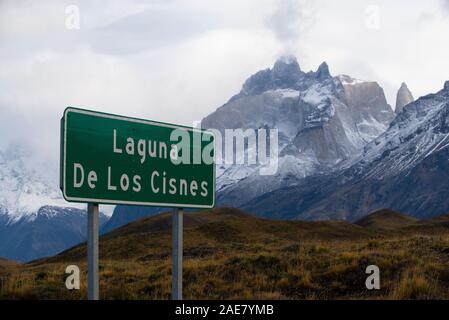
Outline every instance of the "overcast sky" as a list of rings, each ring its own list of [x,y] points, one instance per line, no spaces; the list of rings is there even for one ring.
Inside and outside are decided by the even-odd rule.
[[[140,1],[136,0],[72,1],[51,0],[29,1],[10,1],[0,0],[0,151],[13,141],[30,147],[53,168],[57,168],[59,157],[59,120],[65,107],[70,105],[155,120],[190,125],[216,109],[238,91],[246,78],[257,71],[272,66],[276,58],[285,53],[296,54],[303,71],[315,70],[322,61],[328,61],[332,75],[344,73],[361,79],[378,81],[385,90],[390,104],[395,105],[395,93],[404,80],[416,97],[440,90],[449,78],[449,0],[414,1],[406,0],[384,1],[336,0],[294,1],[257,0],[251,1],[238,0]],[[71,29],[74,11],[70,4],[79,8],[80,28]]]

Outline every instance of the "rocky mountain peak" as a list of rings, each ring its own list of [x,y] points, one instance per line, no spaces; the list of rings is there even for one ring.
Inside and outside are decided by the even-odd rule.
[[[286,55],[279,57],[276,61],[273,67],[273,72],[283,71],[286,68],[291,69],[288,71],[292,71],[297,73],[302,71],[301,70],[299,64],[296,57],[292,55]]]
[[[328,64],[325,62],[323,62],[319,67],[317,70],[316,75],[317,79],[321,80],[324,79],[331,77]]]
[[[271,70],[271,76],[273,83],[275,87],[284,88],[291,87],[302,77],[303,73],[300,68],[299,64],[295,56],[285,56],[278,59]]]
[[[297,84],[304,76],[304,75],[295,56],[282,56],[276,60],[276,61],[272,69],[267,68],[256,73],[249,77],[244,84],[240,93],[232,98],[231,101],[242,96],[257,95],[269,90],[292,88],[295,88]]]
[[[402,83],[402,84],[397,94],[396,107],[395,111],[396,113],[400,113],[406,105],[414,101],[414,100],[413,96],[411,92],[408,88],[406,84],[407,83]]]
[[[387,103],[383,90],[377,83],[358,80],[348,76],[341,77],[339,86],[339,77],[334,78],[330,75],[328,63],[323,62],[317,70],[303,73],[295,57],[283,58],[277,60],[272,69],[267,69],[257,72],[246,81],[241,92],[204,119],[201,126],[206,129],[215,129],[223,133],[228,129],[242,128],[247,129],[278,129],[279,164],[277,172],[271,176],[263,176],[259,174],[260,164],[252,166],[226,164],[217,168],[217,204],[237,206],[269,191],[291,186],[304,178],[333,171],[338,166],[342,165],[362,152],[365,145],[384,132],[388,127],[394,114],[391,108]]]
[[[449,81],[446,81],[444,85],[444,90],[449,91]]]

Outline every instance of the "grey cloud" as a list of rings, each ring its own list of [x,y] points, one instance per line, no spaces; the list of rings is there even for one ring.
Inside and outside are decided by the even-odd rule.
[[[440,0],[444,9],[448,11],[449,14],[449,0]]]
[[[286,52],[289,53],[295,49],[299,44],[299,42],[306,31],[311,28],[315,21],[315,6],[313,1],[307,0],[279,0],[272,15],[267,19],[266,24],[273,32],[276,37],[283,45]]]
[[[139,13],[128,16],[104,27],[88,31],[88,36],[91,47],[98,52],[112,54],[122,54],[135,53],[147,50],[171,45],[182,41],[202,32],[212,29],[216,26],[212,17],[206,16],[202,16],[201,12],[187,9],[178,9],[171,7],[164,8],[151,8]]]

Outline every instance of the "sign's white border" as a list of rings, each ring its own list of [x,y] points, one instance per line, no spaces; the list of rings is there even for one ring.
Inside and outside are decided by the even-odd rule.
[[[65,199],[70,202],[94,203],[103,204],[125,204],[130,205],[153,206],[167,207],[190,208],[213,208],[215,205],[215,187],[216,189],[215,180],[215,161],[213,165],[213,201],[211,205],[199,205],[180,203],[168,203],[146,202],[123,201],[102,199],[70,197],[66,195],[66,163],[67,115],[70,112],[85,114],[106,118],[122,120],[132,122],[176,129],[183,129],[189,131],[212,135],[215,142],[215,137],[213,133],[208,131],[192,128],[163,123],[140,119],[104,113],[71,107],[67,107],[64,112],[63,119],[64,119],[63,156],[63,180],[62,191]]]

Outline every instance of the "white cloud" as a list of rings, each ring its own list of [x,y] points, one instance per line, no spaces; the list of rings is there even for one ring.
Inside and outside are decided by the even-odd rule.
[[[275,2],[275,6],[273,11],[266,20],[267,27],[271,29],[276,37],[283,45],[283,54],[291,54],[299,49],[303,35],[312,28],[316,20],[316,1],[310,0],[285,0]]]
[[[395,92],[405,80],[417,97],[440,89],[449,76],[445,71],[449,69],[449,45],[446,40],[449,20],[441,11],[442,0],[425,1],[368,1],[352,0],[282,1],[276,0],[236,1],[118,1],[66,1],[46,0],[37,2],[1,1],[0,6],[0,116],[1,149],[14,139],[26,140],[57,168],[59,143],[59,120],[66,105],[74,105],[109,112],[174,123],[189,124],[205,116],[227,101],[240,87],[247,77],[260,69],[271,66],[275,58],[286,50],[293,51],[298,57],[303,70],[315,69],[324,59],[328,62],[333,74],[344,73],[368,80],[377,80],[386,90],[390,103],[394,105]],[[78,4],[81,15],[81,28],[78,32],[65,29],[65,5]],[[366,9],[367,5],[377,5],[380,10],[380,30],[366,29]]]
[[[449,13],[449,0],[441,0],[441,2],[443,6],[444,9],[448,10]]]

